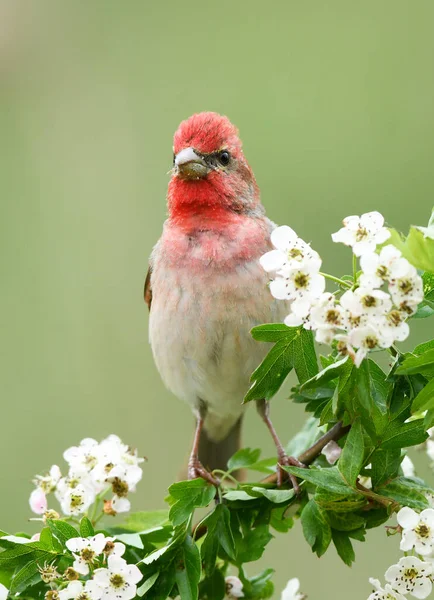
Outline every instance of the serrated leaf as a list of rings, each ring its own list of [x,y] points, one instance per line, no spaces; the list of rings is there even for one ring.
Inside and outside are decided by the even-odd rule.
[[[319,487],[343,496],[349,496],[356,493],[344,480],[336,467],[327,468],[321,469],[313,467],[307,469],[295,467],[282,467],[287,471],[299,478],[303,479]]]
[[[353,547],[350,538],[348,534],[342,531],[332,530],[332,538],[337,552],[339,556],[346,565],[351,566],[355,559],[355,555]]]
[[[80,535],[85,538],[88,537],[94,536],[95,534],[94,528],[93,528],[92,524],[88,518],[84,516],[81,520],[80,523]]]
[[[364,440],[363,429],[360,420],[356,419],[352,425],[347,437],[343,450],[338,463],[338,468],[344,479],[350,486],[354,487],[363,464],[364,454]]]
[[[346,368],[348,361],[348,356],[345,357],[331,364],[322,370],[317,374],[310,379],[304,382],[300,389],[303,393],[308,390],[313,390],[323,385],[328,382],[338,378]]]
[[[252,491],[260,494],[272,502],[278,504],[283,502],[287,502],[295,496],[294,490],[271,489],[260,487],[253,487]]]
[[[198,589],[201,573],[201,564],[199,551],[191,536],[187,536],[178,557],[178,561],[181,561],[176,570],[175,578],[180,596],[182,600],[198,600]]]
[[[434,364],[434,347],[421,354],[418,356],[410,356],[404,360],[402,364],[396,369],[396,374],[400,375],[419,374],[424,374],[427,368]]]
[[[365,518],[361,516],[354,513],[345,513],[334,511],[326,511],[324,513],[331,527],[339,531],[344,531],[346,532],[362,528],[365,526]]]
[[[274,573],[274,569],[268,568],[270,569],[266,569],[259,574],[249,579],[249,583],[248,587],[249,597],[264,599],[271,597],[273,595],[274,587],[271,581],[271,578]]]
[[[403,477],[399,477],[376,490],[383,496],[389,497],[403,506],[408,506],[418,510],[422,510],[429,507],[428,502],[422,492],[417,490],[414,481],[408,478]]]
[[[35,583],[34,579],[35,580],[39,581],[40,579],[38,564],[37,560],[32,560],[24,565],[12,578],[10,590],[10,594],[13,595],[23,590],[33,583]]]
[[[195,508],[208,506],[215,496],[216,491],[214,487],[201,478],[189,481],[183,481],[173,484],[169,488],[169,492],[176,501],[170,508],[169,517],[174,526],[180,525],[187,520]]]
[[[388,480],[393,479],[397,476],[401,462],[401,449],[385,450],[381,448],[373,453],[371,457],[371,478],[374,489]]]
[[[325,553],[331,541],[331,529],[323,513],[314,500],[311,499],[304,508],[301,515],[301,522],[305,538],[312,549],[319,557]]]
[[[228,508],[221,504],[216,506],[213,512],[208,515],[201,523],[207,527],[207,533],[204,541],[201,547],[201,556],[204,566],[206,575],[210,577],[216,566],[216,559],[220,545],[231,560],[235,558],[235,546],[230,524],[230,513]]]
[[[224,498],[229,501],[245,501],[254,500],[257,498],[254,496],[249,495],[246,491],[242,490],[230,490],[223,495]]]
[[[234,536],[236,548],[236,555],[237,563],[244,563],[259,560],[264,552],[265,547],[273,537],[269,532],[268,525],[264,524],[256,527],[245,532],[243,536]]]
[[[421,390],[413,401],[412,406],[412,413],[416,413],[428,410],[432,410],[434,407],[434,378],[427,383],[425,387]]]
[[[390,450],[400,448],[404,448],[423,443],[427,439],[428,435],[425,430],[423,419],[418,419],[405,423],[393,421],[385,431],[381,446],[385,450]]]
[[[292,350],[292,364],[296,372],[299,383],[302,384],[318,374],[318,367],[313,336],[312,332],[303,328],[299,328],[291,346]]]
[[[268,342],[277,342],[282,339],[286,339],[288,338],[293,339],[294,335],[298,328],[291,328],[286,325],[282,323],[273,323],[269,324],[265,324],[255,327],[251,330],[251,334],[253,338],[257,341]]]
[[[226,587],[225,578],[223,574],[219,569],[215,569],[210,577],[206,577],[201,581],[199,589],[199,598],[202,598],[210,600],[224,600],[226,593]]]
[[[81,537],[79,533],[73,526],[66,522],[61,520],[54,520],[48,519],[47,524],[51,530],[54,536],[58,539],[60,543],[64,546],[66,541],[72,538]]]
[[[169,522],[169,514],[167,510],[158,510],[156,511],[143,511],[130,514],[124,523],[120,524],[116,529],[128,530],[132,532],[143,533],[163,526]]]
[[[412,226],[406,239],[405,239],[393,229],[390,230],[391,236],[388,242],[396,246],[402,253],[405,258],[418,269],[425,271],[434,272],[434,240],[428,237],[425,237],[423,232],[417,228]]]
[[[261,451],[260,449],[243,448],[237,451],[228,461],[227,465],[229,471],[231,471],[243,468],[247,468],[256,463],[260,457]]]

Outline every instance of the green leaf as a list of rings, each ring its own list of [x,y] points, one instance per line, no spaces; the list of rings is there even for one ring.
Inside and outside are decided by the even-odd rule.
[[[126,521],[120,525],[117,529],[127,530],[128,531],[142,533],[162,527],[168,523],[169,519],[169,515],[167,510],[158,510],[150,512],[146,511],[133,513],[128,516]]]
[[[79,532],[72,526],[68,523],[64,521],[60,520],[54,520],[48,519],[47,524],[51,530],[54,536],[58,539],[60,543],[64,546],[66,541],[72,538],[76,537],[80,537]]]
[[[24,565],[20,570],[16,572],[12,579],[10,590],[10,594],[13,595],[23,590],[29,586],[37,581],[40,581],[40,576],[38,567],[38,563],[36,560],[32,560]]]
[[[259,525],[253,529],[249,529],[242,537],[239,533],[236,536],[232,528],[236,549],[236,559],[238,564],[259,560],[264,552],[265,547],[273,537],[269,532],[268,525],[264,524],[265,525]]]
[[[224,498],[229,501],[245,501],[254,500],[257,498],[254,496],[249,495],[246,491],[242,490],[230,490],[223,495]]]
[[[80,523],[80,535],[85,538],[90,537],[95,535],[95,532],[93,527],[92,524],[88,518],[84,516],[81,520]]]
[[[325,553],[331,541],[331,529],[323,513],[314,500],[311,499],[302,511],[301,520],[304,535],[306,540],[316,554],[320,557]]]
[[[230,524],[230,514],[229,509],[220,503],[201,523],[207,527],[207,533],[204,541],[201,547],[201,556],[204,566],[206,575],[210,576],[214,570],[216,565],[216,559],[220,545],[228,556],[234,560],[235,558],[235,546]]]
[[[352,425],[347,437],[342,453],[339,459],[338,468],[344,479],[350,486],[354,487],[358,476],[363,465],[364,453],[364,440],[363,429],[360,421],[358,418]]]
[[[178,557],[179,564],[176,570],[175,578],[180,596],[182,600],[198,600],[198,587],[201,575],[201,563],[199,551],[191,536],[187,536]]]
[[[434,379],[433,377],[419,393],[413,401],[412,406],[412,412],[415,413],[427,410],[432,410],[434,407]]]
[[[271,578],[274,573],[274,569],[268,568],[270,569],[266,569],[259,574],[249,579],[249,584],[250,585],[246,586],[249,597],[264,599],[268,598],[272,596],[274,591],[274,586],[271,581]]]
[[[159,576],[160,572],[161,571],[157,571],[148,578],[146,580],[141,586],[137,588],[136,595],[140,597],[142,597],[146,592],[150,590],[157,580]]]
[[[310,416],[306,420],[301,430],[293,436],[293,437],[288,443],[285,450],[288,455],[297,457],[310,447],[316,440],[322,432],[319,428],[319,424],[318,419]]]
[[[237,451],[228,461],[228,470],[231,471],[243,468],[247,468],[256,463],[260,457],[261,451],[260,449],[243,448]]]
[[[56,550],[62,550],[62,547],[53,536],[53,535],[49,527],[44,527],[40,533],[39,542],[48,550],[54,550],[55,540],[57,543]]]
[[[348,496],[356,493],[344,480],[336,467],[327,468],[321,469],[313,467],[307,469],[295,467],[282,467],[287,471],[294,475],[319,487],[343,496]]]
[[[300,384],[302,384],[318,374],[318,367],[313,336],[312,332],[301,327],[297,332],[297,336],[295,337],[291,347],[292,349],[292,364],[295,369]]]
[[[224,600],[226,593],[226,589],[225,578],[223,574],[219,569],[215,569],[210,577],[206,577],[200,584],[199,589],[199,598],[203,599],[212,600]]]
[[[272,323],[270,324],[266,324],[255,327],[251,330],[251,334],[254,339],[258,341],[267,342],[277,342],[283,339],[293,339],[295,331],[299,328],[291,328],[286,325],[282,323]]]
[[[431,367],[434,363],[434,348],[431,348],[422,354],[418,356],[410,356],[404,360],[402,364],[397,368],[396,373],[400,375],[409,374],[414,374],[418,373],[422,374],[426,371],[426,367]]]
[[[275,489],[271,489],[260,487],[253,487],[252,491],[260,494],[272,502],[278,504],[283,502],[287,502],[295,496],[294,490]]]
[[[308,390],[312,390],[316,389],[333,380],[341,376],[344,371],[348,368],[347,364],[352,362],[348,360],[348,356],[345,357],[331,364],[310,379],[304,382],[300,389],[300,390],[304,392]]]
[[[399,448],[391,450],[385,450],[381,448],[373,453],[371,457],[371,478],[374,489],[378,486],[391,479],[393,479],[397,476],[401,462],[401,451]]]
[[[354,513],[345,513],[334,511],[328,511],[324,513],[331,527],[339,531],[344,531],[346,532],[362,528],[365,526],[365,518],[361,516]]]
[[[428,502],[422,492],[416,489],[414,480],[403,477],[399,477],[379,488],[377,492],[384,496],[391,498],[403,506],[408,506],[418,510],[422,510],[428,507]]]
[[[351,566],[355,559],[355,555],[353,547],[350,539],[348,534],[342,531],[332,530],[332,538],[337,552],[339,556],[346,565]]]
[[[169,517],[174,526],[180,525],[188,519],[195,508],[208,506],[215,496],[216,491],[215,487],[200,478],[189,481],[183,481],[173,484],[169,488],[169,494],[177,501],[170,507]]]
[[[293,367],[292,361],[293,357],[292,346],[292,341],[297,335],[297,328],[291,328],[291,334],[277,342],[251,376],[251,380],[252,384],[244,399],[244,403],[254,400],[263,399],[269,399],[275,395],[280,388],[289,373]]]
[[[388,427],[385,432],[381,446],[384,450],[389,450],[408,447],[423,443],[428,436],[425,430],[423,419],[417,419],[406,423],[402,423],[398,421],[393,421]]]
[[[424,233],[416,227],[411,227],[408,235],[405,240],[399,233],[392,229],[390,230],[391,236],[387,242],[396,246],[402,253],[405,258],[419,270],[434,272],[434,240],[428,237],[424,237]]]

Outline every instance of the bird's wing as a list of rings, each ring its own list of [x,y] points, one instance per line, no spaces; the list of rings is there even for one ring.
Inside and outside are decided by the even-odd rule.
[[[151,278],[152,270],[151,266],[149,266],[145,281],[144,288],[144,300],[147,305],[149,310],[151,310],[152,297]]]

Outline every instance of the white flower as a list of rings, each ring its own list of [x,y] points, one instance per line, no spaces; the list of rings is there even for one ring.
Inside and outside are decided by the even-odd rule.
[[[344,320],[345,314],[343,309],[336,301],[336,297],[332,294],[324,293],[312,306],[310,313],[310,327],[316,331],[316,340],[320,343],[325,343],[330,344],[334,337],[337,328],[342,328],[344,325]]]
[[[20,536],[10,535],[5,535],[7,536],[2,536],[1,539],[4,540],[12,542],[18,544],[25,544],[34,541],[33,539],[28,538]]]
[[[428,439],[426,443],[426,449],[428,457],[433,461],[434,461],[434,440],[430,439]]]
[[[397,513],[397,518],[399,525],[403,528],[400,546],[401,550],[408,551],[414,547],[417,553],[424,556],[431,554],[434,546],[434,510],[430,508],[424,510],[419,514],[409,507],[404,507]]]
[[[244,597],[243,589],[243,585],[241,581],[238,577],[234,576],[227,576],[225,579],[226,593],[226,597],[231,598],[237,598]]]
[[[106,556],[114,556],[121,557],[125,553],[126,547],[123,543],[119,542],[114,542],[115,538],[111,537],[107,537],[105,540],[105,545],[103,551]]]
[[[74,469],[79,470],[91,471],[98,463],[98,453],[99,445],[97,441],[92,438],[86,438],[81,441],[79,446],[74,446],[69,448],[64,452],[63,456],[66,462]]]
[[[283,300],[285,299],[298,300],[306,306],[310,306],[312,300],[319,298],[324,291],[325,287],[325,278],[318,273],[312,270],[309,265],[305,265],[300,269],[291,271],[284,277],[278,277],[270,282],[270,293],[277,299]]]
[[[137,583],[142,579],[142,574],[136,565],[130,565],[123,559],[117,556],[108,556],[108,568],[104,568],[96,569],[94,573],[94,580],[103,590],[103,596],[104,600],[130,600],[136,596]]]
[[[400,558],[398,563],[393,565],[387,569],[385,576],[386,580],[391,584],[392,588],[404,594],[409,593],[419,599],[424,599],[430,595],[432,588],[432,583],[430,578],[433,568],[430,563],[421,561],[418,557],[411,556]]]
[[[410,269],[411,265],[406,259],[402,257],[401,253],[394,245],[388,245],[382,248],[379,255],[374,252],[362,255],[360,261],[360,265],[363,272],[359,279],[360,286],[378,288],[382,286],[385,281],[390,281],[405,276]]]
[[[47,511],[48,505],[46,496],[44,491],[40,488],[36,488],[36,489],[32,491],[29,500],[29,504],[32,511],[36,514],[42,515]]]
[[[325,456],[328,463],[332,465],[336,463],[340,456],[342,452],[342,448],[333,440],[325,445],[321,452]]]
[[[321,265],[321,260],[317,252],[313,250],[308,244],[298,237],[294,230],[287,226],[282,226],[274,229],[271,234],[271,242],[276,249],[266,253],[260,259],[260,263],[266,272],[283,272],[299,268],[302,263],[310,263],[318,271]]]
[[[34,482],[38,489],[39,488],[46,494],[48,494],[56,489],[56,487],[61,477],[61,473],[60,469],[57,465],[53,465],[50,469],[49,474],[44,476],[36,475]]]
[[[390,310],[392,306],[392,303],[389,294],[381,290],[374,289],[370,288],[360,287],[355,290],[356,291],[348,290],[342,295],[340,302],[342,307],[348,311],[351,315],[372,317],[381,315]]]
[[[66,487],[63,495],[59,495],[58,497],[61,507],[62,512],[66,515],[77,515],[85,512],[94,501],[95,499],[95,492],[82,484],[80,483],[73,487]]]
[[[306,598],[306,596],[299,592],[300,582],[298,578],[291,578],[288,582],[281,595],[281,600],[302,600]]]
[[[0,600],[6,600],[8,596],[9,591],[4,585],[0,583]]]
[[[423,283],[421,278],[414,267],[410,265],[411,269],[405,276],[395,279],[389,283],[389,293],[390,291],[394,303],[403,311],[410,315],[414,313],[419,303],[422,302],[424,296],[423,289]]]
[[[68,583],[67,587],[59,591],[59,600],[100,600],[102,596],[103,592],[102,588],[93,580],[89,580],[85,582],[76,580]]]
[[[361,256],[366,253],[375,251],[376,246],[386,241],[390,237],[390,233],[384,226],[384,218],[379,212],[373,211],[362,215],[361,217],[357,216],[352,216],[346,217],[343,221],[344,227],[332,235],[332,240],[337,243],[342,243],[353,248],[353,253],[357,256]]]
[[[410,332],[408,323],[406,322],[407,314],[396,309],[393,309],[377,320],[378,328],[384,331],[388,331],[391,336],[393,336],[394,340],[403,341],[407,338]]]
[[[75,559],[72,567],[79,573],[86,576],[89,572],[89,565],[92,565],[96,559],[98,555],[102,554],[107,542],[105,537],[101,532],[93,537],[87,538],[78,537],[67,540],[66,546],[73,554]]]
[[[406,600],[406,598],[398,592],[392,589],[391,585],[387,583],[383,589],[378,579],[370,578],[369,581],[374,588],[375,591],[368,597],[368,600]]]
[[[348,340],[350,347],[358,348],[355,357],[354,362],[357,367],[361,364],[362,360],[366,357],[369,351],[378,347],[383,348],[390,347],[393,343],[393,336],[388,336],[386,331],[382,331],[370,325],[369,325],[351,330],[348,336]]]
[[[401,463],[401,468],[405,477],[414,477],[415,475],[415,467],[413,462],[408,455],[405,455]]]

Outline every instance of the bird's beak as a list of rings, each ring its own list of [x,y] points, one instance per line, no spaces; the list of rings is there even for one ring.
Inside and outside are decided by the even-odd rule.
[[[191,147],[181,150],[175,157],[175,171],[178,176],[184,179],[191,179],[191,180],[204,178],[210,170],[203,157],[199,156]]]

